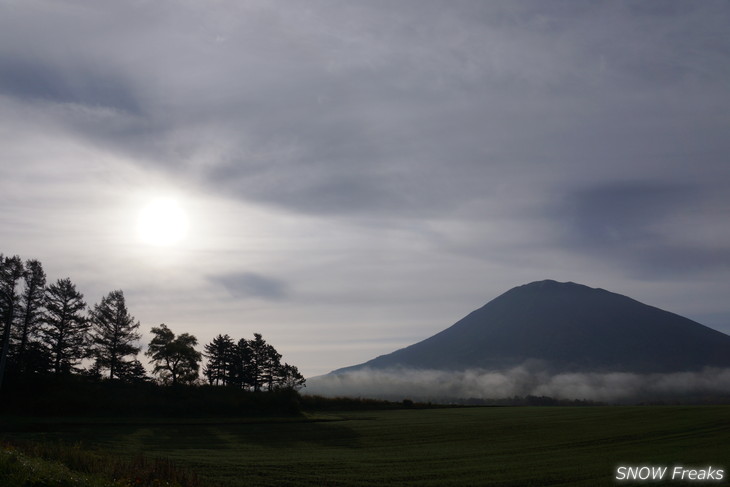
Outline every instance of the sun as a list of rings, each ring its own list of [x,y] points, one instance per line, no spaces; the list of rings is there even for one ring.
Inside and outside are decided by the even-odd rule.
[[[137,232],[139,240],[150,245],[165,247],[177,244],[185,238],[188,232],[188,219],[186,213],[177,200],[170,198],[157,198],[150,202],[140,211],[137,222]]]

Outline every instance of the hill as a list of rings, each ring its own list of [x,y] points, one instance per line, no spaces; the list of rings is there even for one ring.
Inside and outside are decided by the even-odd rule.
[[[529,362],[540,363],[541,369],[553,372],[607,372],[662,373],[697,371],[707,367],[730,367],[730,336],[683,317],[639,302],[623,295],[570,282],[566,283],[546,280],[524,285],[511,289],[441,332],[413,345],[373,359],[365,363],[336,370],[330,374],[339,374],[361,370],[403,369],[456,371],[470,369],[503,370]]]

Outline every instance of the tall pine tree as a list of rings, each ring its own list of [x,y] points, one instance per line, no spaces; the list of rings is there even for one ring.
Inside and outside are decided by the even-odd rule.
[[[15,339],[17,346],[15,353],[15,360],[20,372],[24,372],[33,367],[29,364],[34,361],[30,357],[37,348],[28,343],[35,338],[42,320],[45,297],[46,275],[40,262],[36,260],[28,260],[25,265],[24,280],[25,286],[20,298],[19,317],[15,334]]]
[[[77,291],[75,286],[69,278],[61,279],[46,288],[46,308],[40,333],[42,340],[50,354],[52,369],[55,374],[66,374],[72,372],[77,364],[86,356],[86,346],[88,342],[88,334],[89,324],[84,312],[86,308],[86,304],[83,299],[83,294]]]
[[[250,342],[242,337],[236,344],[233,350],[233,357],[230,369],[230,383],[240,388],[246,388],[253,385],[253,369],[251,359],[251,352]]]
[[[263,383],[267,384],[267,390],[273,391],[280,382],[282,377],[281,373],[282,369],[281,360],[282,356],[272,345],[268,344],[265,346],[264,359],[261,370]]]
[[[260,391],[266,380],[266,369],[268,361],[269,350],[269,346],[259,333],[254,333],[254,339],[248,342],[250,350],[249,362],[250,372],[250,384],[256,392]]]
[[[121,290],[115,290],[102,298],[101,302],[95,305],[91,313],[92,333],[92,347],[97,369],[109,370],[109,379],[119,378],[120,374],[120,367],[125,367],[125,357],[138,354],[140,347],[134,344],[141,336],[138,331],[140,324],[129,312],[127,308],[124,295]]]
[[[5,257],[0,253],[0,323],[3,327],[2,340],[0,347],[0,386],[1,388],[10,349],[10,340],[11,332],[17,311],[19,299],[16,289],[23,274],[23,266],[22,261],[19,256],[9,257]]]
[[[234,377],[233,368],[236,356],[236,345],[229,335],[219,335],[214,338],[212,342],[204,346],[204,356],[209,360],[203,372],[211,385],[228,385],[234,382]]]

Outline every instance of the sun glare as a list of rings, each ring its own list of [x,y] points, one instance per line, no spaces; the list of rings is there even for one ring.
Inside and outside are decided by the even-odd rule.
[[[178,243],[184,239],[188,231],[188,220],[184,210],[176,200],[168,198],[159,198],[152,201],[142,209],[139,215],[137,229],[139,239],[143,242],[151,245],[160,246],[170,246]]]

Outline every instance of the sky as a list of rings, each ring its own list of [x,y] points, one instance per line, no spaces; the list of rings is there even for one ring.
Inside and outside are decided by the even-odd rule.
[[[144,343],[151,327],[166,323],[175,333],[192,332],[203,346],[219,333],[239,338],[261,334],[307,377],[356,364],[430,337],[514,286],[545,279],[572,281],[617,292],[730,334],[730,4],[724,1],[434,1],[430,0],[368,1],[171,0],[112,2],[89,0],[0,0],[0,253],[41,260],[51,281],[69,276],[92,306],[111,290],[123,289],[131,313],[141,322]],[[138,230],[146,208],[161,198],[174,202],[187,230],[179,241],[164,245]]]

